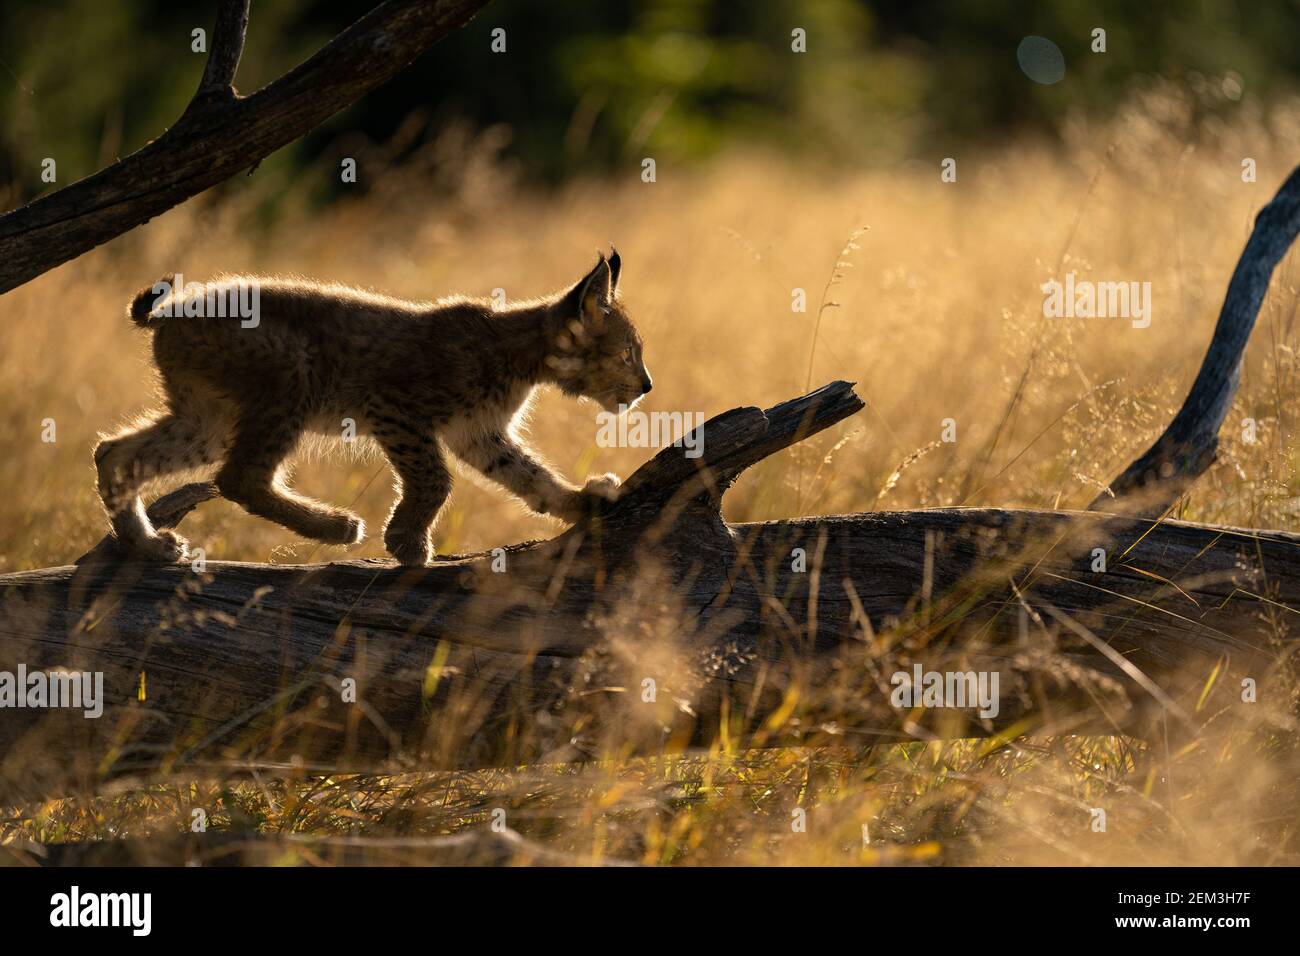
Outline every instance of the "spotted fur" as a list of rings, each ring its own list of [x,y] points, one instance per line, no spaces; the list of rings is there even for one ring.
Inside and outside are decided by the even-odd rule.
[[[344,418],[355,421],[357,436],[375,441],[392,466],[398,497],[387,519],[383,538],[388,551],[404,565],[424,565],[432,558],[431,531],[453,485],[446,454],[451,453],[540,512],[574,522],[595,500],[617,497],[617,476],[593,478],[580,488],[567,482],[525,444],[517,427],[537,385],[552,384],[570,396],[591,398],[610,411],[635,403],[653,385],[642,355],[642,342],[617,293],[621,258],[604,256],[576,286],[554,296],[494,309],[490,300],[459,297],[418,304],[348,287],[287,279],[228,277],[219,283],[256,282],[259,286],[259,323],[246,329],[237,318],[167,316],[150,286],[135,296],[128,312],[134,322],[153,331],[153,352],[166,396],[166,410],[98,444],[95,453],[100,494],[118,540],[147,558],[182,561],[188,554],[186,542],[172,532],[152,528],[138,495],[148,481],[216,466],[215,482],[224,497],[311,540],[349,545],[364,538],[363,521],[356,515],[297,494],[287,486],[286,462],[307,434],[340,437]]]

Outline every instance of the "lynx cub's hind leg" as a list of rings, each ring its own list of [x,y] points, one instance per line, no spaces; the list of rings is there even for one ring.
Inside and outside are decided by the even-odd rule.
[[[181,561],[187,557],[187,542],[172,531],[153,529],[139,495],[141,488],[150,481],[185,469],[213,463],[219,452],[218,445],[197,420],[170,413],[143,427],[99,442],[94,453],[98,476],[98,490],[110,518],[115,536],[123,545],[144,558],[163,561]]]
[[[223,497],[240,505],[251,514],[273,521],[307,538],[330,544],[355,544],[364,537],[364,524],[360,517],[346,510],[334,508],[294,492],[281,483],[279,476],[282,463],[293,450],[306,424],[306,415],[291,397],[279,400],[267,395],[266,400],[246,406],[236,426],[234,438],[216,478],[216,484]]]
[[[452,488],[452,478],[435,436],[414,426],[396,424],[397,419],[385,416],[375,430],[375,436],[395,473],[398,498],[386,522],[384,540],[387,550],[404,566],[425,566],[432,558],[431,529]]]

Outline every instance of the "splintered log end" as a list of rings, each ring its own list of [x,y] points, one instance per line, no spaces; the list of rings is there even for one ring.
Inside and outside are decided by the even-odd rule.
[[[865,407],[850,382],[835,381],[807,394],[762,410],[755,407],[734,408],[709,420],[693,433],[691,442],[682,441],[662,450],[627,480],[620,501],[635,504],[651,499],[658,500],[684,495],[706,494],[715,499],[750,465],[831,426]]]

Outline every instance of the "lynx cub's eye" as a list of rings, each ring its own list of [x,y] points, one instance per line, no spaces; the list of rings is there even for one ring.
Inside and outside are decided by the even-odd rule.
[[[622,351],[621,356],[624,363],[629,366],[633,366],[633,348],[629,347]]]

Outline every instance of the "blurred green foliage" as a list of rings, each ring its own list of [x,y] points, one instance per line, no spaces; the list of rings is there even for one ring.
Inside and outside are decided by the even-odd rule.
[[[512,132],[507,150],[536,180],[557,181],[578,172],[607,169],[653,154],[662,162],[694,162],[733,145],[762,144],[826,162],[865,165],[1033,132],[1052,136],[1072,112],[1101,117],[1121,103],[1128,89],[1157,74],[1179,82],[1224,82],[1263,100],[1294,87],[1300,67],[1294,44],[1300,32],[1299,0],[1136,2],[1132,0],[966,0],[875,3],[843,0],[495,0],[465,29],[446,40],[391,83],[283,152],[275,164],[291,173],[324,155],[343,131],[386,142],[414,110],[428,119],[400,149],[413,149],[447,123],[460,118],[479,128],[502,123]],[[155,137],[182,111],[200,76],[204,57],[190,50],[192,29],[212,27],[216,3],[185,0],[5,0],[0,37],[0,188],[8,186],[8,207],[49,187],[39,180],[41,159],[57,158],[60,184],[83,176]],[[367,1],[256,0],[237,86],[250,92],[299,62],[371,6]],[[1048,86],[1033,83],[1017,66],[1015,50],[1025,35],[1043,35],[1059,45],[1067,61],[1064,81]],[[506,53],[490,52],[490,32],[506,29]],[[1107,30],[1107,52],[1091,52],[1091,30]],[[791,30],[807,32],[807,53],[791,52]]]

